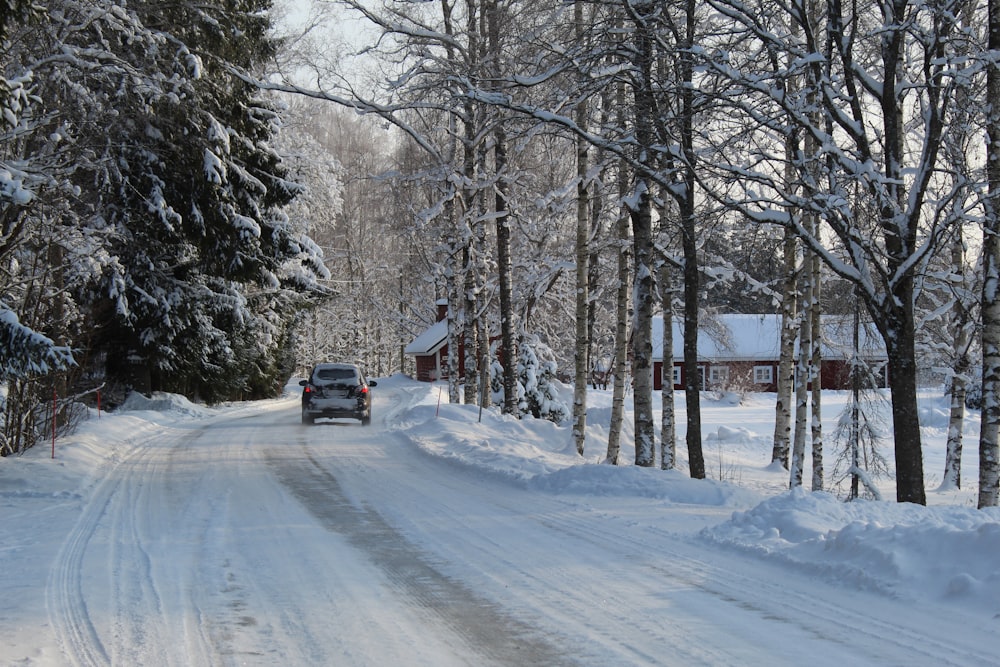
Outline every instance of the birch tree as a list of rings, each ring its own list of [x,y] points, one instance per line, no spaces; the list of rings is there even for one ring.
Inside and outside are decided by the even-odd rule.
[[[657,113],[654,77],[654,52],[656,5],[651,2],[634,5],[634,62],[637,80],[634,91],[635,131],[638,154],[636,159],[643,167],[636,175],[630,209],[635,267],[633,292],[634,296],[635,324],[632,334],[632,365],[635,444],[635,465],[648,467],[655,464],[655,443],[652,396],[652,324],[654,291],[654,266],[652,226],[652,186],[650,174],[656,171],[654,150],[655,134],[653,119]]]
[[[615,323],[612,407],[606,460],[616,466],[619,462],[621,430],[624,419],[624,397],[626,392],[628,367],[627,352],[629,332],[629,263],[630,253],[628,212],[623,202],[615,223],[617,267],[615,274]],[[614,87],[616,103],[616,119],[620,127],[624,124],[625,94],[624,85],[620,83]],[[628,175],[623,164],[617,170],[616,184],[619,201],[625,202],[628,192]]]
[[[980,461],[978,507],[996,507],[1000,498],[1000,441],[997,436],[1000,425],[1000,204],[1000,103],[1000,65],[995,56],[1000,50],[1000,1],[988,0],[988,52],[995,55],[987,63],[986,151],[987,167],[987,192],[983,233],[984,279],[982,297],[983,345],[982,360],[983,371],[982,390],[983,398],[979,444]]]
[[[662,315],[662,338],[661,342],[662,356],[661,423],[660,435],[661,447],[661,469],[666,470],[674,469],[677,463],[676,440],[676,421],[674,405],[674,361],[673,357],[674,337],[673,311],[674,289],[674,273],[677,267],[668,253],[670,249],[666,244],[666,239],[670,237],[671,228],[667,223],[670,217],[665,209],[665,205],[661,204],[659,217],[660,225],[661,252],[662,256],[659,262],[658,287],[660,294],[660,307]]]
[[[772,463],[777,463],[789,471],[792,434],[791,410],[795,376],[794,347],[799,328],[798,313],[797,273],[796,261],[797,247],[796,238],[790,228],[786,228],[782,244],[782,264],[783,274],[780,305],[781,327],[776,385],[775,422],[772,453]]]
[[[589,370],[590,330],[590,276],[589,265],[590,255],[589,244],[590,238],[589,145],[583,137],[578,135],[576,141],[577,180],[576,249],[575,351],[574,358],[573,437],[577,453],[584,455],[587,416],[587,382]],[[575,39],[579,45],[584,41],[584,0],[574,0]],[[574,120],[581,130],[586,131],[587,127],[588,106],[585,98],[578,101]]]
[[[742,5],[713,0],[711,5],[738,24],[743,40],[739,56],[729,49],[727,59],[715,59],[714,69],[747,92],[740,111],[760,124],[763,136],[772,135],[771,145],[794,127],[827,148],[818,164],[798,164],[801,192],[791,191],[778,180],[784,157],[764,140],[750,159],[735,156],[720,170],[740,179],[745,195],[724,197],[754,221],[787,225],[840,276],[861,286],[861,297],[886,343],[893,388],[892,398],[898,502],[926,503],[917,401],[917,372],[914,339],[915,276],[956,221],[950,192],[935,181],[944,134],[950,118],[954,80],[949,43],[957,25],[953,2],[931,5],[901,1],[890,4],[846,6],[836,0],[827,3],[822,24],[814,25],[804,2],[791,5],[791,19],[801,24],[802,40],[794,40],[787,29],[770,21],[776,10],[767,4]],[[774,82],[812,69],[817,88],[802,95],[779,96]],[[790,67],[779,66],[763,77],[761,68],[773,53],[792,55]],[[818,235],[788,210],[810,211],[823,222]],[[850,206],[853,185],[865,200],[862,207]],[[813,99],[820,110],[822,122],[815,122]],[[856,211],[873,212],[871,219],[857,217]]]

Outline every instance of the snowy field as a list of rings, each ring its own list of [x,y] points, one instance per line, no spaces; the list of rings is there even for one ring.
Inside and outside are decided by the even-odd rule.
[[[445,404],[447,389],[398,376],[379,380],[371,428],[349,423],[299,425],[297,385],[282,399],[205,409],[173,396],[136,397],[114,414],[93,414],[74,434],[49,445],[0,461],[0,546],[4,567],[0,585],[0,665],[237,665],[241,664],[408,665],[525,664],[1000,665],[1000,510],[976,511],[978,414],[967,418],[962,490],[937,491],[943,471],[947,405],[941,395],[925,394],[921,406],[928,507],[897,505],[892,479],[880,480],[885,501],[842,502],[837,493],[787,492],[788,473],[770,466],[774,396],[703,397],[706,481],[687,478],[682,394],[677,398],[679,471],[604,465],[611,392],[590,391],[587,452],[577,457],[568,428]],[[831,437],[846,395],[824,393],[828,480],[838,446]],[[882,454],[892,462],[892,439],[886,434]]]

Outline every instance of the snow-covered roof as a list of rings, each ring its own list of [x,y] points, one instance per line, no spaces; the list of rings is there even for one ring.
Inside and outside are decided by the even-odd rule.
[[[435,353],[443,347],[447,340],[448,329],[447,328],[448,324],[446,320],[440,320],[419,335],[405,348],[404,353],[414,355],[426,355]]]
[[[720,361],[773,361],[779,358],[781,316],[770,314],[728,314],[713,316],[713,323],[702,322],[698,337],[698,359]],[[823,315],[822,320],[823,343],[822,354],[827,359],[845,358],[849,355],[852,345],[853,316]],[[866,358],[885,358],[886,354],[881,338],[871,325],[861,326],[859,342],[862,356]],[[662,346],[663,321],[661,316],[655,316],[652,323],[653,361],[663,361]],[[683,360],[683,322],[675,318],[673,322],[673,360]]]

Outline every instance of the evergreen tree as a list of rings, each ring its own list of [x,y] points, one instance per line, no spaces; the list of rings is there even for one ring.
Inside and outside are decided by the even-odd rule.
[[[566,405],[560,399],[554,383],[556,378],[556,364],[551,358],[551,351],[535,337],[523,336],[518,345],[518,355],[516,373],[519,384],[523,387],[523,392],[519,391],[519,408],[522,414],[561,423],[568,419],[570,412]],[[539,359],[539,352],[544,356]]]
[[[26,93],[8,85],[5,109],[20,106],[20,115],[4,113],[6,122],[18,122],[17,132],[5,135],[0,158],[7,164],[30,165],[34,181],[21,187],[42,202],[24,213],[8,205],[3,207],[4,245],[39,259],[19,266],[46,265],[51,286],[48,311],[59,338],[81,349],[88,370],[142,388],[171,389],[188,393],[238,394],[259,382],[261,369],[276,368],[274,341],[284,340],[297,303],[294,293],[312,289],[323,264],[316,247],[281,210],[299,191],[269,143],[278,126],[278,108],[229,70],[233,67],[253,68],[272,56],[276,45],[267,38],[269,2],[171,3],[61,0],[45,3],[46,21],[7,26],[16,33],[6,66]],[[40,230],[43,242],[27,244],[27,230]]]

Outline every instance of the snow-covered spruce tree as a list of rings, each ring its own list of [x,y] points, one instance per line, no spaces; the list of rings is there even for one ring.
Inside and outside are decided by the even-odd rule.
[[[498,356],[497,342],[491,344],[490,353],[491,362],[490,367],[490,380],[491,404],[503,406],[506,401],[506,389],[504,385],[505,369]],[[521,409],[522,405],[527,405],[525,395],[525,387],[517,375],[518,366],[515,364],[515,381],[513,392],[513,403],[518,409],[518,415],[524,414]]]
[[[62,368],[73,359],[68,349],[56,345],[49,337],[39,333],[22,321],[19,311],[24,312],[30,284],[34,283],[36,292],[41,288],[24,267],[34,265],[34,249],[47,247],[47,239],[39,220],[44,208],[38,197],[48,183],[57,179],[52,162],[26,159],[23,149],[24,138],[40,130],[40,124],[35,120],[31,94],[32,78],[28,72],[21,72],[17,77],[10,79],[0,78],[0,385],[12,379],[43,375],[56,368]]]
[[[287,308],[290,291],[310,288],[321,261],[280,210],[298,191],[267,142],[276,128],[277,111],[250,86],[227,72],[231,62],[248,68],[270,56],[274,48],[267,39],[267,2],[161,4],[65,1],[46,25],[45,39],[37,38],[21,56],[43,82],[36,91],[45,107],[77,119],[68,137],[80,151],[73,178],[82,193],[75,205],[83,224],[99,237],[101,266],[73,292],[93,333],[89,350],[94,363],[107,359],[106,377],[143,389],[166,389],[217,399],[243,393],[265,364],[248,362],[272,354],[294,309]],[[289,271],[286,262],[294,259],[299,271]]]
[[[79,346],[79,317],[66,286],[80,275],[85,275],[100,261],[101,253],[92,236],[78,227],[79,216],[69,206],[81,193],[69,182],[77,161],[70,141],[63,141],[71,121],[48,107],[38,93],[45,79],[36,72],[34,56],[39,53],[52,54],[46,31],[45,7],[37,3],[14,2],[0,18],[0,49],[4,54],[0,83],[0,387],[0,454],[28,449],[54,421],[49,411],[54,388],[64,397],[67,374],[76,362],[70,350]],[[57,429],[65,425],[61,409],[56,420]]]
[[[523,334],[518,343],[518,352],[516,372],[518,381],[523,388],[523,395],[519,392],[519,408],[521,414],[549,420],[561,424],[568,419],[571,413],[559,397],[554,384],[556,377],[556,364],[551,358],[551,351],[535,337]]]
[[[50,401],[41,400],[44,391],[51,397],[51,383],[40,386],[38,379],[57,371],[62,371],[73,365],[74,361],[69,348],[55,345],[52,340],[21,324],[16,315],[0,301],[0,456],[23,452],[37,442],[51,422]]]

